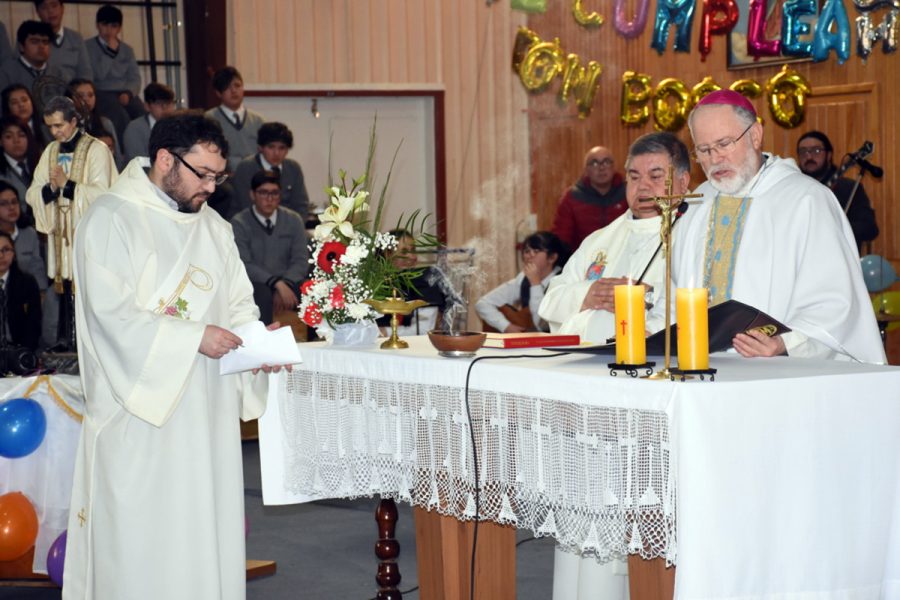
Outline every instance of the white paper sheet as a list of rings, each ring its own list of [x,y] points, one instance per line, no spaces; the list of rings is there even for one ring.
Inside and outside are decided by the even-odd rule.
[[[233,333],[241,338],[243,346],[229,352],[220,359],[220,374],[224,375],[246,371],[266,365],[285,365],[302,363],[302,359],[290,327],[283,327],[269,332],[260,320],[242,325],[234,329]]]

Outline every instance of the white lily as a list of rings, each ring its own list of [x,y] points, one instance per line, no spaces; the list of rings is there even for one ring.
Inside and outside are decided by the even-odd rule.
[[[331,234],[336,227],[344,237],[351,239],[357,236],[352,224],[348,219],[351,215],[353,211],[355,203],[355,198],[336,195],[332,200],[331,205],[324,211],[320,217],[321,224],[316,227],[314,234],[315,238],[320,241],[326,240]]]

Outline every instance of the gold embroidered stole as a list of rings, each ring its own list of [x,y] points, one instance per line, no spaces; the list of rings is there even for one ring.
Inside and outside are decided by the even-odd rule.
[[[63,253],[70,253],[72,243],[74,239],[74,225],[72,221],[71,212],[74,207],[74,199],[70,200],[62,196],[62,189],[55,205],[54,226],[51,232],[54,234],[53,249],[57,267],[54,279],[54,288],[57,293],[63,293],[62,265],[64,264]],[[82,132],[74,150],[67,174],[69,180],[79,184],[84,182],[89,148],[95,140],[90,136]],[[60,142],[53,142],[49,148],[50,153],[48,167],[51,171],[55,166],[59,165],[60,147]]]
[[[748,197],[739,198],[730,196],[718,195],[712,205],[707,228],[703,286],[709,290],[710,306],[719,304],[731,298],[734,279],[735,268],[743,230],[750,207],[752,198]]]

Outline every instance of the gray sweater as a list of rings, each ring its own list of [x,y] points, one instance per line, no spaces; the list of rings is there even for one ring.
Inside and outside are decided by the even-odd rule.
[[[85,42],[86,49],[94,72],[94,83],[97,91],[109,91],[116,92],[129,91],[135,96],[139,96],[141,85],[141,78],[133,49],[126,43],[120,42],[117,53],[113,56],[96,35]]]
[[[49,63],[59,69],[62,73],[63,78],[66,83],[77,77],[92,80],[94,77],[83,38],[78,32],[68,28],[63,28],[63,40],[61,46],[56,46],[55,40],[51,41],[51,50]]]

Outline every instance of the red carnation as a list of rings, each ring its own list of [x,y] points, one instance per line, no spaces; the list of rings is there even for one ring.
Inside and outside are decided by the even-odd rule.
[[[344,308],[345,302],[342,286],[338,285],[332,289],[330,296],[330,301],[333,308],[338,309]]]
[[[322,313],[318,306],[309,303],[302,317],[303,322],[309,326],[315,327],[322,322]]]
[[[339,242],[331,241],[323,244],[318,257],[317,264],[321,270],[328,274],[333,274],[335,266],[340,263],[340,259],[345,253],[347,248],[345,244]]]
[[[301,295],[306,295],[310,293],[310,288],[318,282],[310,279],[301,284],[300,289],[299,287]]]

